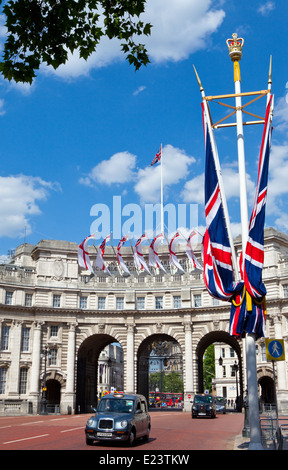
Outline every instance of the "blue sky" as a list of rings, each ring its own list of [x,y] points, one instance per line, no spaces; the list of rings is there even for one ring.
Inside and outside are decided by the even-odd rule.
[[[100,203],[110,208],[112,226],[114,196],[121,196],[122,208],[130,204],[143,206],[160,202],[160,166],[151,167],[150,162],[163,143],[164,204],[198,205],[198,226],[203,228],[203,198],[204,146],[201,111],[201,97],[193,69],[194,63],[207,95],[234,92],[233,65],[229,57],[226,41],[235,32],[245,40],[241,63],[242,91],[253,91],[267,88],[270,54],[273,59],[273,79],[272,90],[275,95],[274,127],[271,152],[266,223],[282,231],[288,231],[287,199],[288,189],[288,135],[287,2],[283,0],[250,2],[195,0],[147,0],[146,14],[142,18],[154,24],[151,37],[145,39],[151,62],[147,67],[135,72],[122,55],[117,41],[104,40],[95,54],[86,62],[79,60],[75,54],[66,65],[55,71],[43,65],[32,86],[9,83],[0,78],[0,127],[1,131],[0,208],[0,256],[24,242],[35,243],[44,238],[80,242],[90,234],[91,225],[97,218],[91,209]],[[236,135],[235,128],[217,130],[216,136],[233,233],[237,235],[240,231]],[[259,126],[244,127],[248,198],[250,206],[254,199],[258,156],[263,128]],[[250,111],[263,116],[265,111],[265,100],[261,99]],[[214,120],[225,115],[225,108],[213,106],[212,113]],[[5,27],[0,27],[0,45],[4,45]],[[122,222],[128,219],[122,215]]]

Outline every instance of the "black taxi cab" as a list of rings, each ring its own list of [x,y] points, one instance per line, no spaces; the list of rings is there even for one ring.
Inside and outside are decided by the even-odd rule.
[[[196,394],[194,397],[191,411],[192,417],[192,418],[201,417],[206,417],[215,418],[216,416],[216,405],[214,397],[212,395],[204,394]]]
[[[88,419],[85,427],[86,445],[92,445],[94,441],[125,441],[132,446],[137,438],[142,438],[148,440],[151,427],[151,421],[145,397],[138,394],[127,394],[120,392],[115,392],[102,397],[95,411],[95,415]]]

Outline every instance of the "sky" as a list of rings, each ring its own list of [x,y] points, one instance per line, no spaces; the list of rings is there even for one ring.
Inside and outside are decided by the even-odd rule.
[[[205,155],[201,109],[201,98],[193,67],[197,68],[206,96],[234,92],[233,65],[229,57],[226,40],[236,33],[244,39],[243,55],[240,63],[242,92],[267,89],[270,56],[272,56],[272,88],[275,98],[266,216],[266,225],[288,233],[288,81],[287,2],[283,0],[266,1],[186,0],[147,0],[145,13],[141,18],[153,25],[151,37],[144,37],[151,63],[136,72],[121,53],[119,41],[104,39],[95,53],[86,61],[70,55],[67,64],[55,70],[43,64],[32,86],[13,83],[0,78],[0,260],[5,261],[8,252],[24,242],[34,244],[43,239],[66,240],[79,243],[97,229],[99,241],[110,232],[114,233],[112,241],[116,246],[117,239],[127,231],[134,238],[146,229],[157,233],[159,219],[148,220],[148,209],[160,203],[160,165],[150,166],[162,143],[164,204],[176,208],[176,222],[164,221],[167,231],[185,223],[188,230],[195,227],[204,234],[204,173]],[[235,236],[241,232],[236,128],[232,127],[215,131],[232,231]],[[254,200],[259,152],[263,125],[244,127],[247,192],[249,215]],[[266,100],[262,98],[250,107],[251,112],[264,117]],[[213,104],[211,111],[214,122],[228,114],[226,108]],[[0,46],[2,50],[5,37],[5,28],[0,15]]]

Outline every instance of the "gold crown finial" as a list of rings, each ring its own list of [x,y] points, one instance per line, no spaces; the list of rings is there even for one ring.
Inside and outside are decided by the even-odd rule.
[[[242,55],[242,50],[244,43],[244,39],[242,38],[238,38],[236,33],[235,32],[232,36],[233,39],[227,39],[226,43],[228,47],[229,51],[229,55],[232,61],[238,61],[241,59]]]

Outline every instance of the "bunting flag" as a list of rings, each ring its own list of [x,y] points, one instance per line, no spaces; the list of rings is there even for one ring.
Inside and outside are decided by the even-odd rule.
[[[187,256],[192,263],[195,269],[196,268],[203,270],[203,268],[202,266],[197,259],[193,250],[192,245],[192,240],[196,235],[197,237],[197,233],[193,230],[190,234],[188,238],[186,248],[186,252]]]
[[[124,272],[130,274],[130,273],[125,263],[124,263],[122,255],[120,251],[126,241],[128,240],[128,236],[124,236],[120,241],[118,244],[117,249],[117,258],[120,265]]]
[[[165,273],[166,271],[162,264],[158,255],[157,248],[159,244],[164,238],[163,234],[161,233],[154,237],[154,238],[150,245],[149,250],[149,265],[155,268],[161,268]]]
[[[206,231],[203,240],[203,272],[205,284],[210,294],[214,297],[223,300],[230,300],[237,291],[241,289],[241,284],[234,281],[234,277],[232,261],[232,252],[227,231],[219,185],[209,132],[205,128],[206,151],[205,174],[205,207]]]
[[[89,270],[94,275],[94,271],[91,264],[88,252],[87,247],[89,240],[94,239],[95,239],[96,233],[85,238],[83,242],[79,245],[78,250],[78,262],[79,266],[85,268],[83,269]]]
[[[103,241],[99,247],[98,252],[95,263],[95,266],[99,267],[102,270],[110,275],[110,272],[107,267],[104,261],[104,256],[106,244],[110,239],[110,235],[109,235],[105,237]]]
[[[177,241],[177,238],[182,238],[178,231],[177,231],[170,241],[169,245],[170,263],[171,263],[180,270],[180,271],[185,272],[178,260],[178,259],[175,252],[175,245]]]
[[[149,268],[148,267],[146,263],[143,255],[142,252],[141,244],[147,239],[145,232],[137,241],[135,245],[134,260],[134,261],[136,268],[140,269],[144,269],[150,274]]]
[[[162,147],[161,145],[159,152],[157,153],[156,154],[152,162],[151,161],[151,166],[152,166],[157,163],[160,162],[162,155]]]

